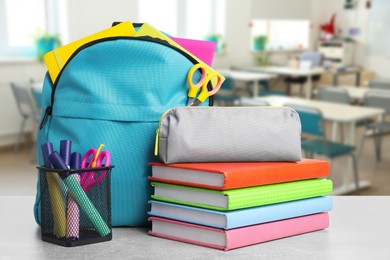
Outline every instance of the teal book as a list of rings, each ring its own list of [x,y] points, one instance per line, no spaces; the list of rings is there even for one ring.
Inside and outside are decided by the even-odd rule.
[[[311,198],[287,202],[236,210],[230,211],[220,211],[201,208],[152,200],[148,202],[151,204],[151,209],[148,213],[149,215],[158,217],[171,219],[196,224],[218,228],[226,229],[230,229],[264,223],[297,217],[331,211],[333,204],[331,198],[325,197],[314,197],[316,198]]]
[[[299,181],[258,186],[220,191],[194,187],[166,183],[156,182],[151,183],[154,188],[154,192],[153,199],[163,201],[191,206],[224,211],[229,210],[233,210],[252,207],[272,204],[320,196],[324,196],[332,192],[332,181],[327,179],[311,179]]]

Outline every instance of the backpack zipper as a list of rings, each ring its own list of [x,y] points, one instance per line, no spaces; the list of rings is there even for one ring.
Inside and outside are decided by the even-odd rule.
[[[40,124],[39,129],[43,128],[47,120],[48,116],[52,115],[53,108],[55,99],[54,99],[57,86],[62,73],[71,60],[81,51],[89,47],[99,43],[108,41],[125,39],[123,40],[136,40],[152,42],[160,44],[175,50],[179,52],[194,64],[198,64],[198,61],[190,55],[179,48],[176,47],[169,44],[168,42],[158,38],[154,38],[149,36],[141,36],[137,37],[131,36],[116,36],[114,37],[109,37],[95,40],[87,43],[81,46],[73,52],[62,68],[57,77],[53,85],[51,96],[51,100],[50,105],[46,108],[45,113]],[[209,99],[209,105],[212,106],[213,100],[212,96]],[[210,87],[212,88],[212,86],[207,86]]]

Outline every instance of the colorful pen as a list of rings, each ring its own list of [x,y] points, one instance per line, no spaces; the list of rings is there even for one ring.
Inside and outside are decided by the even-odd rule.
[[[57,238],[65,237],[66,229],[66,221],[65,210],[60,183],[59,177],[56,172],[47,172],[46,175],[47,180],[51,206],[54,221],[55,233]],[[41,145],[41,148],[44,161],[45,168],[53,168],[49,160],[49,155],[53,152],[53,148],[52,143],[48,142]]]
[[[79,208],[76,202],[73,197],[70,193],[68,193],[67,200],[67,216],[66,237],[68,241],[77,241],[79,238]],[[70,159],[70,168],[76,170],[80,169],[81,161],[81,154],[77,152],[75,152],[71,154]],[[75,173],[73,175],[75,179],[79,182],[80,182],[80,178],[79,174]]]
[[[103,219],[80,185],[73,175],[69,174],[68,170],[63,172],[59,173],[59,175],[80,207],[86,214],[93,224],[97,231],[101,236],[105,236],[110,233],[110,229],[104,221]],[[54,152],[49,155],[49,159],[50,163],[55,167],[53,168],[67,170],[67,166],[60,156],[57,152]]]
[[[69,170],[71,158],[71,151],[72,141],[70,140],[61,140],[60,143],[60,154],[65,163],[68,167]]]

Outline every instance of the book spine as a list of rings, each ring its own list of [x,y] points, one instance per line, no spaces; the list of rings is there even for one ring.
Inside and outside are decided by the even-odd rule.
[[[206,247],[222,250],[225,250],[225,248],[221,246],[216,245],[211,243],[207,243],[193,239],[179,238],[181,237],[173,236],[156,232],[152,231],[148,231],[148,234],[154,236],[172,240],[185,243],[193,244]]]

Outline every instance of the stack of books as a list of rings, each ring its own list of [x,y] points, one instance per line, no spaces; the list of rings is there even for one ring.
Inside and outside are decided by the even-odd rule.
[[[329,173],[330,167],[327,161],[311,159],[304,159],[297,162],[257,162],[197,163],[174,164],[150,163],[152,167],[152,174],[149,178],[154,189],[151,202],[150,221],[152,221],[152,228],[149,234],[155,236],[224,250],[228,250],[272,240],[324,229],[329,226],[328,212],[332,207],[332,200],[324,196],[332,192],[332,182],[325,178]]]

